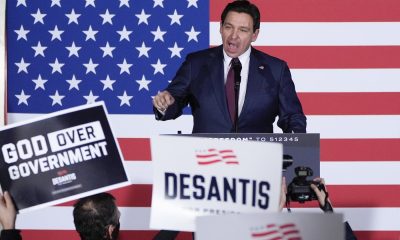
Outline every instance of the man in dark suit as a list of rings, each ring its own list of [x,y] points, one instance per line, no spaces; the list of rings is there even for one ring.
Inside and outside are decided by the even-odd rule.
[[[284,132],[296,132],[301,133],[306,132],[306,118],[303,113],[301,104],[297,96],[288,66],[284,61],[254,49],[251,45],[258,37],[260,25],[260,14],[258,8],[253,4],[247,1],[234,1],[227,5],[221,15],[220,33],[222,38],[222,45],[190,54],[186,58],[173,80],[166,89],[155,96],[153,100],[153,104],[157,120],[165,120],[174,119],[180,116],[183,108],[190,104],[194,122],[193,133],[227,133],[231,132],[254,133],[273,133],[273,123],[276,117],[279,117],[277,124]],[[227,96],[229,92],[225,93],[225,86],[232,59],[239,59],[241,67],[240,73],[241,81],[238,93],[238,104],[237,108],[238,114],[237,127],[235,128],[235,118],[228,106]]]

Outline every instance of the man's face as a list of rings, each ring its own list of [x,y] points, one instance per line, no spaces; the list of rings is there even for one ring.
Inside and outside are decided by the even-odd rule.
[[[250,46],[251,42],[256,41],[259,32],[258,28],[254,33],[253,31],[253,19],[249,14],[245,13],[241,13],[230,11],[227,15],[223,24],[220,25],[220,31],[222,39],[224,49],[228,56],[234,58],[239,56],[247,50]]]

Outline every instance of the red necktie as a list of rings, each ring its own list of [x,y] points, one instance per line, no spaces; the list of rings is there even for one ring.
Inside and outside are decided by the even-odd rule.
[[[231,117],[232,122],[234,122],[236,113],[235,112],[235,93],[234,89],[235,81],[234,70],[232,66],[234,61],[239,61],[239,59],[237,58],[233,58],[231,61],[230,68],[227,75],[227,79],[225,84],[225,88],[227,100],[228,109]]]

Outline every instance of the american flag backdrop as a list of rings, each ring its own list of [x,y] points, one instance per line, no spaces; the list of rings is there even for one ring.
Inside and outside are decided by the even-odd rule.
[[[117,198],[121,213],[121,239],[151,239],[157,232],[149,229],[152,171],[149,137],[161,133],[191,132],[191,116],[187,114],[174,121],[156,122],[151,112],[151,97],[166,86],[188,52],[220,44],[219,19],[227,0],[53,0],[6,0],[6,15],[0,24],[6,23],[7,57],[7,121],[11,123],[73,106],[104,100],[110,114],[111,124],[120,144],[133,185],[111,192]],[[291,68],[297,91],[308,119],[308,132],[321,133],[321,176],[325,178],[336,211],[343,213],[360,239],[400,239],[400,103],[400,0],[254,0],[261,10],[262,22],[259,38],[252,46],[286,60]],[[23,239],[78,239],[72,220],[72,202],[17,216],[17,227],[22,229]],[[293,211],[321,211],[314,205],[295,205]],[[181,233],[179,239],[189,239],[191,234]],[[0,43],[4,44],[3,35]]]

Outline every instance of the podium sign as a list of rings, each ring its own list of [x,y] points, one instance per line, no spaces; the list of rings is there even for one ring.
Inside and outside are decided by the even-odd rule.
[[[239,240],[262,240],[285,239],[308,240],[343,240],[345,237],[343,219],[341,214],[305,213],[267,213],[265,214],[233,214],[221,216],[204,216],[196,219],[196,231],[195,235],[196,240],[218,240],[222,239]]]
[[[290,156],[293,160],[293,164],[286,169],[283,174],[286,178],[286,182],[289,183],[295,176],[294,169],[299,166],[303,166],[310,167],[313,171],[313,178],[320,176],[320,134],[316,133],[206,133],[204,134],[176,134],[176,136],[183,136],[204,137],[214,139],[227,140],[227,139],[240,142],[254,141],[259,142],[268,142],[281,143],[283,146],[283,154]]]
[[[151,144],[154,176],[150,228],[159,229],[189,231],[195,231],[195,217],[205,215],[232,213],[248,213],[278,211],[282,177],[282,144],[272,143],[245,142],[225,141],[193,137],[187,138],[172,136],[160,136],[151,138]]]
[[[49,114],[43,117],[7,126],[0,129],[0,184],[3,191],[9,191],[13,197],[17,209],[21,212],[28,210],[57,204],[100,192],[107,191],[119,187],[129,185],[128,177],[123,166],[122,156],[111,130],[104,105],[98,104],[73,108]]]

